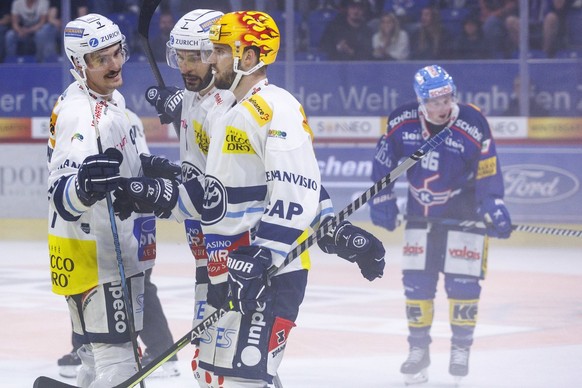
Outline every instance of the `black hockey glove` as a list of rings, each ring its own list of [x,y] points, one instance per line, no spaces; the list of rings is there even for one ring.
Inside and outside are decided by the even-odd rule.
[[[108,148],[104,153],[89,156],[83,162],[79,168],[76,178],[75,187],[77,195],[82,203],[86,206],[90,206],[100,200],[104,199],[107,192],[115,190],[120,179],[120,166],[123,160],[123,156],[121,152],[114,148]]]
[[[484,201],[478,209],[478,213],[483,219],[487,227],[487,233],[489,236],[503,239],[509,238],[512,231],[512,225],[510,215],[505,205],[503,200],[498,198],[499,199],[489,199]]]
[[[373,198],[369,203],[370,209],[370,216],[373,224],[383,227],[392,232],[398,225],[397,218],[399,211],[396,201],[396,197],[392,194],[379,194]]]
[[[148,88],[145,94],[146,99],[151,105],[155,107],[162,124],[168,124],[173,122],[181,117],[183,93],[183,90],[173,87],[169,87],[161,88],[153,85],[152,87]]]
[[[153,155],[142,153],[140,157],[144,176],[152,178],[163,178],[173,180],[180,180],[181,172],[181,167],[178,165],[165,158]]]
[[[243,246],[230,253],[227,261],[228,273],[228,281],[230,292],[231,302],[231,309],[245,314],[250,313],[261,307],[267,300],[266,289],[268,285],[267,273],[272,261],[271,250],[257,246]]]
[[[116,199],[113,204],[114,211],[122,220],[130,216],[131,212],[144,213],[149,213],[153,212],[158,218],[170,218],[172,209],[176,206],[178,198],[178,186],[177,182],[161,178],[156,178],[141,177],[137,178],[121,178],[118,189],[115,193]]]
[[[373,235],[358,227],[353,225],[348,221],[344,219],[336,228],[332,235],[325,235],[317,241],[320,249],[325,252],[331,254],[335,253],[340,257],[351,262],[356,262],[364,278],[370,281],[383,276],[383,272],[385,265],[385,250],[382,243]]]

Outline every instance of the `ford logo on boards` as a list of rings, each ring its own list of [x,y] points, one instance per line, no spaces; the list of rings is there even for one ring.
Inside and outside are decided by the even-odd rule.
[[[580,183],[577,177],[568,171],[557,167],[535,164],[521,164],[507,166],[503,168],[503,172],[505,187],[505,201],[514,203],[527,204],[539,204],[559,201],[574,195],[579,189]]]

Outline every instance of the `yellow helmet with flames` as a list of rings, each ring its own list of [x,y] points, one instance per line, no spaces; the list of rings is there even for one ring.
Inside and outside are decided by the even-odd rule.
[[[222,44],[230,46],[234,57],[240,60],[246,47],[255,47],[259,49],[259,60],[265,65],[269,65],[275,61],[280,45],[280,35],[279,30],[273,18],[264,12],[256,11],[240,11],[225,14],[210,27],[209,36],[210,42],[214,44]]]

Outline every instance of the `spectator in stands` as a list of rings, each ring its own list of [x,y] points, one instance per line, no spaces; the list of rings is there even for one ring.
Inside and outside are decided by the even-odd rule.
[[[521,80],[518,75],[514,80],[513,88],[513,92],[510,99],[507,110],[502,114],[505,116],[521,116],[520,104],[521,88]],[[536,101],[535,96],[535,86],[530,83],[529,104],[529,117],[548,117],[549,113],[547,109]]]
[[[420,25],[412,32],[410,45],[411,47],[411,59],[417,60],[436,59],[445,59],[449,58],[449,47],[450,47],[448,34],[441,22],[440,15],[438,8],[430,7],[426,7],[421,10],[420,17]]]
[[[6,34],[5,40],[6,44],[6,52],[7,56],[29,55],[35,55],[36,62],[43,62],[46,57],[54,56],[56,52],[56,46],[45,43],[55,41],[54,32],[48,23],[49,0],[13,0],[11,11],[11,29]]]
[[[519,45],[519,36],[515,34],[514,28],[507,28],[507,18],[518,13],[518,0],[479,0],[481,21],[483,24],[483,32],[486,46],[489,51],[490,56],[494,58],[509,58]]]
[[[320,47],[330,60],[368,60],[372,59],[372,39],[373,31],[369,28],[365,17],[367,10],[367,4],[365,0],[347,0],[345,9],[345,13],[341,13],[327,25],[320,43]]]
[[[65,24],[69,21],[81,16],[88,14],[88,4],[87,0],[70,0],[70,14],[65,22],[63,23],[61,12],[61,0],[50,0],[50,3],[48,15],[48,22],[54,36],[55,48],[54,53],[58,52],[62,44],[60,42],[61,33],[63,26]],[[44,44],[49,45],[48,41]]]
[[[528,2],[529,6],[529,19],[530,49],[541,49],[549,59],[554,57],[557,51],[567,47],[567,23],[566,18],[568,13],[572,8],[576,0],[532,0]],[[515,36],[519,40],[520,22],[519,15],[511,15],[507,18],[506,25],[509,32],[509,36]]]
[[[394,13],[385,13],[380,18],[378,30],[372,37],[373,56],[375,59],[390,60],[405,60],[409,58],[410,53],[410,49],[408,33],[400,27],[400,23]]]
[[[413,1],[407,0],[384,0],[383,10],[386,12],[392,12],[397,16],[404,27],[413,28],[417,26],[423,8],[434,6],[435,0],[417,0]]]
[[[154,57],[157,62],[166,62],[166,44],[169,40],[171,30],[174,26],[174,19],[171,12],[161,12],[158,25],[158,33],[152,37],[150,43]]]
[[[5,54],[5,36],[6,32],[10,29],[11,23],[11,2],[5,1],[0,3],[0,63],[4,61]]]
[[[489,54],[485,47],[484,39],[479,20],[473,17],[469,17],[464,20],[463,25],[462,33],[456,37],[453,43],[453,52],[452,57],[455,59],[485,59],[489,57]]]

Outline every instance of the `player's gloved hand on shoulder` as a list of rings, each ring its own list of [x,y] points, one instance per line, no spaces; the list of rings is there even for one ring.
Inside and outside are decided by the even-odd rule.
[[[183,93],[183,90],[175,87],[167,87],[161,88],[153,85],[152,87],[148,88],[145,94],[146,99],[151,105],[155,107],[162,124],[169,124],[181,117]]]
[[[90,206],[106,197],[106,193],[117,188],[120,177],[120,166],[123,160],[123,156],[121,152],[114,148],[108,148],[104,153],[88,156],[80,166],[76,176],[75,187],[77,195],[82,203],[86,206]]]
[[[272,262],[272,255],[269,249],[258,246],[243,246],[231,252],[230,253],[227,261],[228,273],[228,282],[230,290],[231,304],[231,308],[244,314],[250,313],[261,307],[267,301],[266,289],[268,286],[268,270]]]
[[[342,221],[333,232],[333,235],[326,235],[317,241],[321,250],[331,254],[335,253],[342,258],[351,262],[356,262],[364,278],[370,281],[383,276],[383,272],[385,265],[385,250],[382,243],[374,236],[368,232],[352,224],[348,221]]]
[[[168,159],[154,155],[142,153],[140,157],[144,176],[152,178],[163,178],[173,180],[179,180],[181,175],[181,167]]]
[[[503,200],[498,198],[499,199],[488,199],[482,202],[477,211],[484,221],[487,227],[487,233],[489,236],[503,239],[509,238],[512,231],[512,224],[509,212],[505,205]]]
[[[381,194],[372,198],[369,204],[370,208],[370,214],[373,224],[383,227],[392,232],[398,226],[397,217],[399,213],[398,207],[396,201],[396,197],[392,194]]]
[[[169,218],[172,210],[176,205],[178,198],[178,184],[174,181],[162,178],[158,178],[138,177],[139,178],[121,178],[117,189],[114,194],[116,198],[113,203],[114,211],[122,220],[130,216],[132,212],[141,213],[153,213],[160,218]]]

